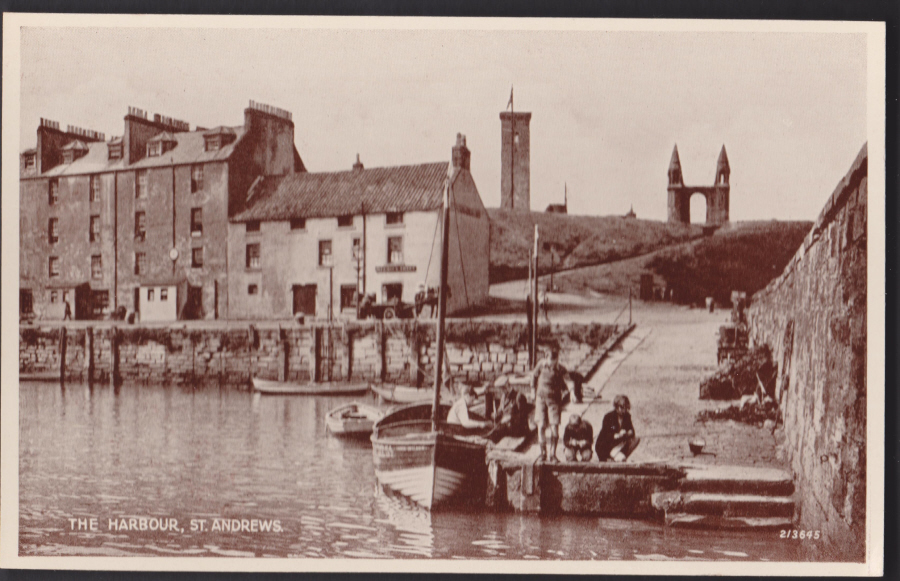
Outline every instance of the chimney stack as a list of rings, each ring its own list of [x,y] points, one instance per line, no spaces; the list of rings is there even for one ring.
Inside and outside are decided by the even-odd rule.
[[[356,161],[352,166],[354,171],[360,171],[364,169],[364,165],[361,163],[359,154],[357,152],[356,157]]]
[[[452,149],[452,164],[455,170],[456,169],[470,170],[470,152],[466,145],[466,139],[465,135],[458,133],[456,144]]]

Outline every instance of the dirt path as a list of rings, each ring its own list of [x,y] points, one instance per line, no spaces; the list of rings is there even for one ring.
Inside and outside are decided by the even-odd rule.
[[[698,423],[694,419],[700,410],[719,407],[727,403],[698,400],[699,382],[715,370],[717,329],[728,316],[724,311],[709,312],[704,310],[650,303],[636,305],[632,316],[638,325],[634,332],[645,336],[624,359],[603,386],[600,399],[587,405],[584,416],[598,431],[604,414],[612,410],[612,399],[617,394],[625,394],[631,400],[633,423],[642,442],[632,457],[632,461],[681,460],[705,464],[725,464],[782,467],[776,456],[776,439],[769,430],[732,422]],[[703,454],[695,458],[689,451],[687,442],[693,435],[706,439],[706,450],[716,455]]]

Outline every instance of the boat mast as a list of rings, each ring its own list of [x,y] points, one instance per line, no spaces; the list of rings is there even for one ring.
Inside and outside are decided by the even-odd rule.
[[[435,366],[434,393],[432,416],[432,431],[438,431],[440,398],[442,383],[442,376],[444,361],[444,345],[445,339],[444,332],[446,313],[446,290],[448,274],[449,236],[449,216],[450,206],[449,202],[452,174],[445,182],[442,213],[440,277],[438,305],[437,350],[437,356]]]

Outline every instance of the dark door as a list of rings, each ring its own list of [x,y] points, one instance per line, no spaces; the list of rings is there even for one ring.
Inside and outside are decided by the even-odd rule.
[[[134,299],[133,303],[134,305],[133,309],[135,313],[140,313],[140,292],[141,290],[139,286],[133,290]]]
[[[203,318],[202,299],[202,287],[196,286],[187,286],[187,299],[185,304],[182,318],[190,320],[199,319]]]
[[[316,296],[317,288],[315,284],[309,285],[295,285],[292,287],[293,295],[293,315],[303,314],[311,316],[315,316],[316,312]]]
[[[402,300],[402,295],[403,287],[402,283],[387,283],[382,286],[382,296],[384,304],[394,301],[398,301]]]
[[[342,285],[340,288],[340,309],[343,310],[349,308],[356,308],[356,303],[357,289],[356,285]]]

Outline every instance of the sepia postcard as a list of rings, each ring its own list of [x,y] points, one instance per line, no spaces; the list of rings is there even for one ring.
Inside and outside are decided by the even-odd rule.
[[[0,564],[12,568],[114,570],[843,575],[880,575],[883,567],[884,472],[885,28],[884,22],[300,17],[3,14],[2,470]]]

